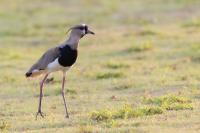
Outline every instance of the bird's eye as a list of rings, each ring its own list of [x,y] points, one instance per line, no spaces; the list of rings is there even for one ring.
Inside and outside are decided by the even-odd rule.
[[[86,28],[82,27],[79,27],[80,30],[84,30]]]

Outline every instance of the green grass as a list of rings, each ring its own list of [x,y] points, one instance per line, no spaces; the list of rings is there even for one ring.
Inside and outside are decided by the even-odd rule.
[[[109,121],[117,119],[125,119],[130,118],[141,117],[150,115],[163,114],[165,110],[166,111],[173,110],[179,111],[177,110],[184,110],[186,109],[193,110],[192,101],[184,97],[173,95],[165,95],[163,96],[151,98],[143,98],[143,102],[147,104],[154,104],[150,106],[138,107],[134,109],[129,105],[126,104],[116,111],[113,111],[108,109],[97,111],[92,112],[89,118],[98,122],[105,121]],[[114,110],[116,110],[115,108]]]
[[[190,20],[190,21],[185,23],[185,24],[182,25],[185,27],[190,28],[194,27],[192,28],[196,28],[200,27],[200,20],[198,19],[194,19]]]
[[[144,43],[136,45],[134,45],[127,50],[130,52],[142,52],[149,51],[153,49],[153,44],[150,42],[144,42]]]
[[[115,69],[126,68],[131,67],[127,64],[122,62],[116,61],[109,61],[105,66],[111,69]]]
[[[107,72],[103,73],[99,73],[96,75],[96,79],[102,79],[115,78],[119,78],[123,76],[123,73],[119,72]]]
[[[10,127],[9,123],[5,121],[0,121],[0,131],[4,131],[9,129]]]
[[[144,99],[144,102],[148,104],[155,104],[164,109],[169,110],[180,110],[189,109],[193,109],[192,102],[192,101],[186,98],[181,96],[171,95],[166,95],[162,96],[153,98],[150,98]]]
[[[0,93],[0,132],[17,133],[49,133],[53,132],[57,133],[68,132],[77,133],[92,132],[107,133],[125,132],[148,133],[167,132],[196,133],[200,132],[199,124],[200,108],[200,70],[200,46],[199,10],[200,0],[135,0],[123,1],[117,0],[113,1],[105,0],[62,0],[58,1],[52,0],[46,0],[41,2],[40,0],[0,0]],[[46,50],[59,44],[69,36],[65,33],[71,25],[85,23],[97,34],[94,36],[87,36],[81,39],[79,46],[79,56],[76,63],[67,74],[65,90],[67,104],[70,116],[69,120],[64,118],[64,108],[61,93],[61,85],[62,73],[57,72],[49,76],[54,79],[45,84],[44,93],[44,97],[42,103],[42,110],[46,115],[44,119],[39,117],[36,122],[35,115],[38,107],[39,83],[42,77],[28,80],[23,76],[29,68],[42,54]],[[90,114],[95,111],[92,118]],[[145,96],[145,100],[140,98]]]
[[[124,119],[137,117],[141,117],[151,115],[162,114],[163,112],[162,108],[154,106],[139,107],[135,109],[134,110],[131,106],[127,105],[124,105],[124,106],[120,108],[120,109],[116,111],[106,110],[95,111],[91,113],[90,118],[90,119],[94,120],[98,122],[105,121],[109,121],[117,119]]]

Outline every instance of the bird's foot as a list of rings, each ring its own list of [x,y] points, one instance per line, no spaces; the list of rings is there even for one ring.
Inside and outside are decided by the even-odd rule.
[[[65,118],[69,118],[69,117],[68,113],[65,117]]]
[[[40,115],[43,119],[45,114],[43,112],[42,113],[40,109],[36,114],[36,121],[37,119],[38,114],[39,115]]]

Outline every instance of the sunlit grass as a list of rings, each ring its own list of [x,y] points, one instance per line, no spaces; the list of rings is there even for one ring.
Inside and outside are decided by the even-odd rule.
[[[3,120],[1,121],[0,122],[0,131],[8,130],[10,128],[10,124],[7,122]]]
[[[180,110],[189,109],[193,109],[193,107],[191,103],[192,101],[186,98],[181,96],[171,95],[164,95],[166,96],[162,96],[153,98],[149,98],[145,99],[144,97],[144,102],[148,103],[149,104],[155,104],[159,106],[164,109],[169,110]]]
[[[130,52],[142,52],[149,51],[153,49],[153,44],[150,42],[148,41],[141,44],[135,45],[134,45],[127,50]]]
[[[115,111],[107,110],[96,111],[91,113],[90,117],[91,119],[96,121],[98,122],[105,121],[109,121],[113,119],[113,120],[118,119],[123,119],[139,117],[145,116],[158,114],[162,114],[163,112],[162,108],[154,106],[140,107],[139,107],[135,109],[134,110],[131,106],[127,105],[122,106],[119,110]]]
[[[144,116],[160,114],[164,113],[165,110],[178,110],[193,109],[193,107],[191,103],[192,101],[184,97],[172,95],[166,95],[162,96],[153,98],[144,98],[143,101],[148,104],[155,104],[151,106],[138,107],[134,109],[134,108],[129,105],[126,104],[116,111],[114,111],[107,109],[92,112],[90,116],[91,119],[97,121],[97,122],[114,120],[117,119],[123,119],[140,117]]]

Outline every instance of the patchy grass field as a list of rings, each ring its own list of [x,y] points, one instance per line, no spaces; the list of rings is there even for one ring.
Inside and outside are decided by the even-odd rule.
[[[200,20],[200,0],[128,0],[124,1],[116,0],[86,0],[82,1],[76,0],[62,0],[58,1],[54,0],[0,0],[0,116],[0,132],[17,133],[65,133],[63,132],[91,133],[95,132],[102,133],[130,132],[145,133],[153,133],[158,132],[167,133],[171,132],[182,133],[196,133],[200,132]],[[62,98],[60,94],[60,87],[61,73],[55,73],[49,76],[55,79],[45,85],[43,104],[43,111],[46,115],[45,119],[39,118],[36,122],[35,115],[38,105],[39,87],[38,83],[42,76],[33,80],[28,80],[23,76],[27,70],[41,55],[45,50],[56,45],[67,37],[66,32],[68,27],[82,22],[86,23],[96,32],[96,36],[87,36],[80,41],[78,61],[67,75],[66,95],[70,116],[69,120],[64,118],[64,108]]]

